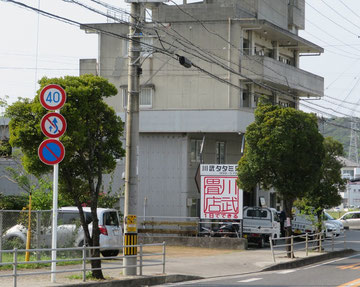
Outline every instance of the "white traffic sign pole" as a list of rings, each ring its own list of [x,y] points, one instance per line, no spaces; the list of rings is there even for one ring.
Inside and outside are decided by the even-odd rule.
[[[59,164],[55,164],[54,166],[53,173],[53,198],[52,229],[52,253],[51,274],[51,282],[54,283],[56,282],[56,264],[55,260],[57,259],[57,254],[56,250],[57,246],[57,233],[58,205],[58,180],[59,168]],[[54,112],[59,113],[59,109]]]
[[[58,199],[58,179],[59,165],[55,163],[54,167],[53,184],[53,198],[52,229],[52,254],[51,275],[51,282],[54,283],[56,282],[56,263],[55,261],[57,257],[56,251],[57,245],[57,231]]]
[[[51,282],[55,284],[56,278],[56,262],[57,254],[56,250],[57,246],[57,233],[58,201],[58,183],[59,167],[58,163],[54,164],[53,187],[53,201],[52,224],[52,249],[51,278]],[[40,102],[45,109],[50,110],[55,110],[55,113],[60,114],[60,108],[65,104],[66,100],[66,92],[62,87],[58,85],[50,84],[42,89],[40,93]],[[66,123],[65,123],[63,128],[66,128]],[[46,131],[46,129],[44,122],[44,127]]]

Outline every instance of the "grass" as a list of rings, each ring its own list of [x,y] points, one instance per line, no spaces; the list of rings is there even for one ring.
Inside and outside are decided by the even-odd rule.
[[[72,275],[65,277],[71,280],[81,280],[83,279],[83,275],[81,274],[75,274],[73,275]],[[103,280],[99,279],[98,279],[92,276],[92,272],[91,271],[87,271],[86,274],[86,280],[101,281]],[[106,281],[107,280],[111,279],[111,277],[105,276]]]
[[[339,218],[344,214],[347,212],[344,211],[328,211],[326,212],[334,218],[334,219],[338,219]]]
[[[3,253],[2,258],[2,263],[7,263],[9,264],[2,265],[0,266],[0,270],[9,270],[13,269],[13,264],[12,266],[13,258],[13,253]],[[37,269],[51,266],[51,263],[25,263],[23,264],[18,264],[17,267],[19,269]],[[82,261],[78,261],[74,260],[74,261],[59,262],[58,261],[57,266],[62,266],[80,264],[82,263]],[[21,253],[23,254],[18,254],[17,259],[18,262],[24,262],[25,260],[25,253]],[[44,261],[48,260],[51,260],[51,256],[46,255],[42,255],[40,259]],[[37,256],[35,255],[31,255],[29,261],[37,261]],[[58,255],[56,259],[70,259],[67,257]]]
[[[334,219],[338,219],[344,214],[351,211],[359,211],[359,209],[348,209],[348,211],[340,210],[342,211],[327,211],[327,213],[331,215]]]

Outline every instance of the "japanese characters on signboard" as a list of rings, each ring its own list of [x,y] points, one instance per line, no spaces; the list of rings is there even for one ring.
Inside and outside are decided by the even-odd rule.
[[[234,220],[243,218],[242,212],[243,206],[243,191],[238,188],[237,183],[237,165],[221,164],[203,164],[200,166],[201,186],[201,219],[227,219]]]

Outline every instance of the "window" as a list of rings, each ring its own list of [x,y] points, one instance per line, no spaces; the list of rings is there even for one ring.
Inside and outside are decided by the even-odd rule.
[[[216,142],[216,163],[219,164],[224,164],[225,162],[225,142]]]
[[[104,225],[119,226],[119,222],[118,220],[117,213],[115,212],[108,212],[104,213],[104,219],[103,217]]]
[[[251,104],[251,85],[246,84],[242,90],[242,106],[245,107],[252,107],[250,106]]]
[[[140,93],[140,104],[139,102],[140,108],[151,108],[152,106],[152,101],[154,88],[149,86],[150,87],[142,87]],[[122,87],[121,90],[121,92],[123,100],[123,107],[126,108],[127,104],[128,91],[127,87]]]
[[[146,57],[151,57],[153,52],[153,48],[150,46],[153,46],[153,37],[143,37],[141,38],[140,39],[141,43],[145,43],[143,44],[141,44],[141,57],[145,58]],[[129,41],[123,41],[123,57],[128,57],[129,49]]]
[[[266,210],[259,210],[253,209],[255,210],[249,209],[251,210],[247,210],[247,212],[246,216],[249,217],[266,218],[267,218],[268,215]]]
[[[202,140],[198,140],[192,139],[190,142],[190,158],[191,162],[200,162],[200,152],[201,148]]]
[[[141,56],[144,57],[151,57],[151,56],[153,52],[153,48],[150,46],[153,46],[153,38],[151,37],[143,37],[145,38],[141,38],[141,42],[145,44],[141,44]],[[148,45],[143,45],[146,44]]]

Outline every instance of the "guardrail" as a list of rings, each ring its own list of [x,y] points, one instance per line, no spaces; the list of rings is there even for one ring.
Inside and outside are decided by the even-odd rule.
[[[346,249],[346,235],[345,230],[343,234],[336,237],[332,234],[331,238],[324,238],[324,233],[309,234],[307,233],[303,235],[294,236],[277,238],[271,238],[270,242],[270,246],[273,260],[273,262],[276,262],[276,256],[286,254],[287,256],[289,253],[292,260],[296,251],[305,251],[306,256],[309,256],[309,250],[316,250],[320,253],[324,251],[324,247],[331,246],[331,250],[334,251],[335,245],[344,244],[344,249]],[[286,239],[290,239],[290,243],[286,244],[277,244],[276,245],[277,241],[284,240],[286,241]],[[287,247],[290,247],[289,250],[283,251],[278,251],[274,249],[283,248],[287,249]],[[299,242],[294,242],[295,239],[301,239],[305,241]],[[331,243],[325,243],[325,239],[331,239]],[[343,241],[335,241],[335,237],[337,239],[343,239]]]
[[[162,266],[162,273],[165,273],[166,252],[165,247],[165,242],[161,243],[149,244],[142,244],[127,246],[125,247],[136,247],[140,250],[137,255],[126,256],[127,258],[132,257],[138,258],[138,264],[124,267],[122,264],[114,267],[103,266],[100,268],[95,268],[87,267],[87,263],[90,261],[100,259],[100,260],[119,259],[123,259],[125,255],[108,257],[91,257],[87,255],[88,251],[95,249],[99,249],[99,247],[89,247],[85,246],[81,247],[65,248],[59,248],[53,249],[49,248],[43,249],[18,249],[16,248],[12,250],[0,250],[0,254],[7,253],[12,253],[13,260],[10,262],[6,262],[0,263],[0,266],[8,265],[12,265],[12,274],[0,274],[0,278],[9,277],[13,277],[13,286],[17,287],[17,278],[23,276],[40,275],[62,273],[82,272],[82,279],[84,283],[86,280],[86,271],[99,270],[121,269],[131,267],[135,267],[139,268],[139,276],[143,275],[143,268],[151,266]],[[59,251],[81,251],[82,256],[77,258],[60,259],[52,260],[40,260],[24,262],[26,261],[19,261],[19,253],[31,252],[29,253],[38,252],[50,252],[54,250]],[[20,273],[18,269],[19,264],[39,264],[57,262],[55,263],[66,262],[78,262],[81,267],[54,271],[56,272],[50,271],[26,272]],[[144,253],[143,247],[149,247],[151,246],[158,246],[162,247],[162,252],[158,253]],[[152,263],[148,263],[143,259],[151,256],[162,256],[158,263],[153,263],[154,260],[151,260]],[[115,247],[109,247],[105,248],[101,247],[101,250],[110,249],[108,250],[120,249],[125,246],[117,246]]]

